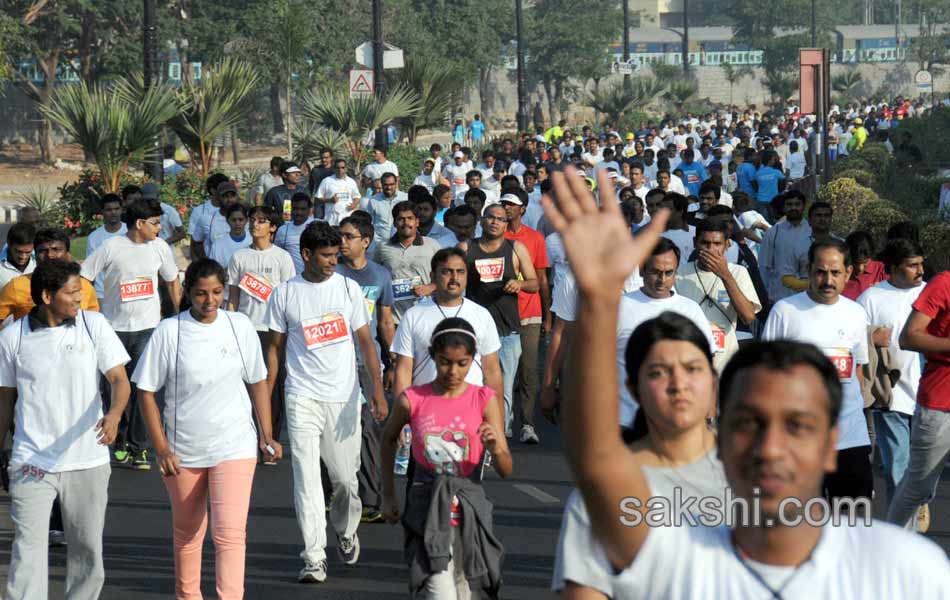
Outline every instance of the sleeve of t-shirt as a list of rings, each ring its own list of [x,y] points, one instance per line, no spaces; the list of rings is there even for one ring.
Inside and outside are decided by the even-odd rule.
[[[95,281],[102,270],[106,260],[106,246],[101,246],[82,262],[80,276],[90,281]]]
[[[248,318],[241,313],[230,313],[229,315],[234,321],[235,327],[240,331],[245,350],[243,358],[245,363],[244,368],[246,383],[253,384],[265,380],[267,376],[267,370],[258,334]]]
[[[131,360],[129,355],[115,332],[106,319],[97,313],[88,313],[84,312],[83,317],[95,333],[98,369],[104,374],[114,367],[127,364]]]
[[[331,178],[329,177],[322,181],[318,188],[316,192],[316,197],[321,199],[330,197],[328,192],[329,184]]]
[[[772,341],[781,339],[785,337],[784,330],[784,324],[782,316],[782,308],[779,304],[774,307],[770,313],[763,328],[761,339],[764,341]]]
[[[576,318],[576,294],[574,281],[572,276],[568,275],[559,279],[553,290],[551,311],[555,313],[562,320],[568,322],[573,322]]]
[[[396,332],[390,350],[391,352],[406,357],[413,358],[413,347],[411,333],[415,320],[415,311],[409,309],[401,319],[400,326],[396,328]]]
[[[612,596],[611,576],[612,568],[600,543],[593,537],[589,518],[581,497],[576,491],[570,495],[564,510],[556,556],[552,581],[552,591],[559,592],[570,582],[594,589],[608,596]]]
[[[947,311],[950,306],[950,272],[940,273],[928,283],[912,306],[916,310],[924,314],[932,319],[936,319],[938,315]]]
[[[394,303],[394,298],[392,290],[392,279],[388,271],[384,269],[380,269],[381,274],[380,277],[380,282],[382,286],[377,303],[381,306],[391,307]]]
[[[0,322],[8,316],[14,313],[14,309],[17,304],[17,296],[14,283],[15,278],[9,281],[0,291]]]
[[[286,285],[282,284],[274,289],[268,301],[264,321],[268,329],[280,333],[286,333],[287,331],[285,312],[285,303]]]
[[[201,223],[203,216],[203,211],[199,212],[199,208],[204,205],[200,205],[192,210],[191,216],[189,222],[189,230],[188,232],[194,241],[202,242],[204,239],[204,229]]]
[[[868,364],[869,360],[869,356],[868,337],[867,330],[870,323],[867,314],[864,310],[855,311],[858,318],[855,328],[854,334],[857,341],[854,350],[854,357],[856,364]]]
[[[159,251],[161,259],[161,265],[159,268],[159,274],[163,281],[170,282],[174,280],[178,277],[179,270],[170,247],[168,244],[160,240],[156,240],[159,244]]]
[[[11,345],[14,342],[11,334],[0,336],[0,387],[17,388],[16,363],[14,358],[15,350]],[[14,325],[22,328],[22,324],[15,322]],[[19,332],[16,332],[16,337],[19,337]]]
[[[131,381],[135,383],[139,390],[156,392],[164,386],[168,376],[167,343],[169,329],[180,326],[180,320],[171,321],[165,321],[165,327],[161,325],[155,329],[138,361],[137,365],[131,377]]]
[[[486,318],[481,325],[476,327],[476,331],[482,331],[478,334],[477,347],[477,351],[483,356],[492,354],[497,352],[501,349],[501,344],[497,329],[494,325],[494,320],[487,314],[487,310],[481,309],[485,311],[483,314]]]
[[[291,279],[296,275],[295,267],[292,258],[288,252],[284,251],[281,255],[279,270],[280,284]]]
[[[180,213],[178,211],[174,206],[169,205],[171,209],[166,213],[168,217],[170,224],[175,228],[182,227],[183,224]]]
[[[736,265],[735,274],[734,278],[742,294],[753,306],[754,312],[758,313],[762,307],[761,303],[746,267],[740,265]]]
[[[370,322],[368,311],[366,304],[363,300],[362,290],[356,282],[348,278],[344,278],[344,284],[347,288],[347,293],[350,300],[351,309],[349,319],[352,332],[355,332]]]
[[[279,247],[286,251],[286,246],[288,235],[288,224],[286,223],[281,225],[275,233],[274,244]],[[282,231],[285,232],[283,236],[280,235]]]
[[[237,286],[240,280],[243,275],[239,260],[238,261],[240,251],[232,255],[232,256],[227,267],[227,274],[229,285]]]
[[[536,237],[536,247],[534,255],[534,266],[536,270],[549,268],[549,260],[545,240],[538,234]]]

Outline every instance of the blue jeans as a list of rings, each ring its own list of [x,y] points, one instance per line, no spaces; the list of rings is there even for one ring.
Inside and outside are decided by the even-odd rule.
[[[872,410],[876,439],[876,444],[879,449],[884,471],[886,490],[886,500],[889,504],[893,497],[897,486],[903,477],[910,460],[910,446],[911,416],[900,412],[885,410]]]
[[[115,447],[120,449],[124,443],[129,446],[130,451],[137,453],[148,448],[147,427],[137,397],[137,386],[131,382],[131,393],[126,411],[121,420]],[[130,380],[133,373],[154,329],[149,329],[133,332],[115,332],[122,343],[130,357],[130,362],[125,365],[126,370]],[[161,396],[157,395],[156,399],[160,401]]]
[[[906,471],[889,506],[886,520],[907,528],[916,528],[915,516],[920,505],[928,503],[934,498],[939,480],[945,464],[950,455],[950,411],[931,409],[918,405],[914,414],[911,432],[910,457]]]
[[[503,385],[505,414],[504,415],[506,434],[510,432],[512,416],[513,389],[521,354],[521,341],[519,332],[500,337],[501,345],[498,355],[503,377]]]

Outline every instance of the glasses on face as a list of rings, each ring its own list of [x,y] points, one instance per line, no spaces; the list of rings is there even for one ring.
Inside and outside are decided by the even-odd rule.
[[[360,239],[364,236],[358,234],[346,233],[341,233],[341,238],[347,241],[351,241],[353,240]]]
[[[153,227],[160,227],[161,225],[161,220],[159,219],[148,219],[144,221],[149,225]]]

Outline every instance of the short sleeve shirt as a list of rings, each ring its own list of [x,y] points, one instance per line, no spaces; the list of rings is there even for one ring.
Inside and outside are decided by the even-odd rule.
[[[510,240],[519,241],[527,248],[536,273],[549,267],[545,238],[537,231],[523,224],[521,229],[516,233],[505,231],[505,238]],[[542,309],[539,293],[518,292],[518,299],[519,311],[522,324],[541,323]]]
[[[258,331],[267,331],[265,317],[268,301],[274,289],[280,284],[293,278],[296,274],[293,262],[288,252],[276,246],[272,246],[266,250],[247,248],[239,250],[232,256],[228,266],[228,277],[229,285],[238,287],[240,291],[238,311],[247,316]]]
[[[326,281],[315,283],[298,276],[278,286],[269,300],[265,321],[270,330],[286,334],[286,360],[287,376],[285,386],[286,393],[300,395],[320,402],[333,403],[346,403],[358,399],[359,388],[356,376],[356,361],[353,334],[370,322],[360,285],[354,281],[334,272]]]
[[[375,340],[378,328],[379,312],[380,307],[393,307],[392,279],[389,273],[385,268],[374,262],[368,260],[366,265],[362,270],[356,270],[346,263],[340,262],[337,266],[337,272],[359,284],[370,319],[369,326],[377,348],[377,358],[381,358],[379,345]],[[362,358],[357,345],[357,362],[362,365]]]
[[[930,335],[947,339],[950,335],[950,271],[944,271],[931,279],[925,289],[914,303],[912,308],[932,318],[925,331]],[[950,410],[950,353],[936,354],[927,353],[925,357],[927,361],[918,392],[917,402],[928,408],[946,411]]]

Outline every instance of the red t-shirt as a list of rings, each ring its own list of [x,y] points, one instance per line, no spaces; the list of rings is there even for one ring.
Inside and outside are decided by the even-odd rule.
[[[863,273],[853,277],[847,282],[841,294],[852,301],[857,301],[857,298],[867,289],[884,280],[889,278],[884,264],[880,261],[870,260]]]
[[[542,234],[536,230],[524,225],[516,234],[509,230],[505,232],[505,239],[520,241],[527,249],[536,272],[548,268],[549,264],[547,254],[545,240]],[[541,323],[542,309],[539,293],[518,292],[519,312],[522,324]]]
[[[950,338],[950,271],[944,271],[931,279],[913,305],[914,309],[926,315],[932,319],[925,331],[930,335],[943,338]],[[919,386],[917,398],[918,403],[930,409],[950,411],[950,353],[928,354],[924,355],[927,361]]]

